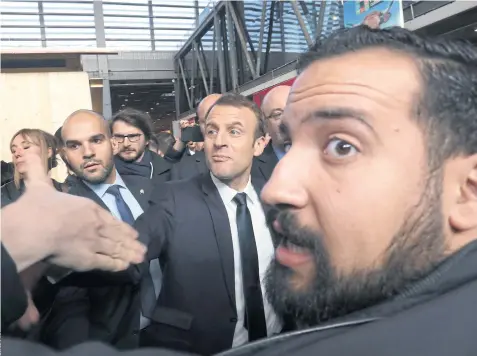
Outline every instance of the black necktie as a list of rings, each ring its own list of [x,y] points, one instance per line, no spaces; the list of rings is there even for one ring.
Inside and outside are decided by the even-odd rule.
[[[149,265],[146,273],[141,280],[140,292],[141,294],[141,305],[142,315],[146,317],[150,318],[155,306],[156,302],[156,298],[155,294],[153,281],[149,271]],[[135,220],[133,215],[130,209],[124,200],[120,192],[120,185],[111,185],[107,190],[107,192],[115,197],[116,205],[120,215],[123,222],[133,225]]]
[[[257,251],[251,216],[247,206],[245,193],[239,193],[233,198],[237,205],[236,219],[239,239],[242,267],[243,289],[245,300],[245,320],[244,327],[248,329],[249,341],[253,341],[267,336],[267,332],[259,274],[259,268]]]

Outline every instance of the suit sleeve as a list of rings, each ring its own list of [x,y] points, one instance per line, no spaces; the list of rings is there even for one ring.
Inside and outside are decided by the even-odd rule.
[[[150,205],[147,211],[138,218],[134,225],[139,234],[139,240],[148,247],[146,263],[160,257],[166,250],[169,239],[173,236],[175,203],[173,191],[173,185],[166,183],[157,186],[151,195]],[[145,268],[144,262],[140,268]],[[143,271],[141,269],[141,276]]]
[[[21,317],[27,309],[27,296],[23,285],[20,279],[15,263],[2,244],[1,245],[1,286],[2,290],[1,297],[1,307],[2,330],[4,330],[12,323]]]
[[[99,342],[90,342],[82,343],[76,346],[61,352],[51,349],[43,345],[30,342],[30,341],[6,337],[2,337],[2,350],[5,355],[24,355],[47,356],[79,356],[90,355],[113,356],[186,356],[191,354],[189,354],[161,349],[147,348],[128,351],[120,351]]]

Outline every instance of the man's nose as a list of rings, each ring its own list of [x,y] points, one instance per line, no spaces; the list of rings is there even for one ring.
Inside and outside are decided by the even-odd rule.
[[[222,147],[227,145],[227,141],[226,134],[224,133],[218,132],[216,136],[215,135],[214,145],[218,148]]]
[[[83,146],[83,157],[85,158],[89,158],[94,157],[95,154],[93,149],[92,149],[91,145],[87,144]]]
[[[308,174],[306,160],[290,150],[279,162],[274,169],[271,177],[261,192],[261,197],[264,203],[270,205],[284,205],[299,209],[307,205],[308,201],[308,194],[306,188],[306,181]]]

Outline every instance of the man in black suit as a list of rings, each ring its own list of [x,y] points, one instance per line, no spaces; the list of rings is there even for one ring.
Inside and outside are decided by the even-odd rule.
[[[55,304],[46,322],[46,326],[42,338],[46,343],[62,348],[90,339],[101,340],[122,348],[137,347],[137,332],[140,326],[139,278],[127,273],[115,274],[106,274],[71,274],[60,281],[61,288],[56,298]],[[89,198],[108,211],[116,218],[132,225],[135,219],[147,209],[149,196],[152,186],[150,178],[138,175],[120,176],[115,167],[113,159],[113,151],[108,123],[100,114],[87,110],[79,110],[70,115],[63,125],[62,132],[65,156],[78,181],[70,188],[70,194]],[[151,291],[154,300],[154,284]],[[159,269],[158,261],[154,261]]]
[[[211,354],[277,333],[281,330],[281,322],[276,316],[266,300],[261,280],[273,255],[272,242],[259,196],[264,180],[250,175],[253,158],[261,154],[264,146],[263,116],[258,106],[239,94],[225,94],[210,108],[205,121],[205,133],[204,150],[210,171],[183,181],[172,182],[156,190],[153,195],[150,209],[135,223],[141,240],[149,243],[149,258],[160,257],[164,264],[163,287],[152,316],[153,323],[141,332],[142,345],[167,347],[203,354]]]
[[[149,141],[153,135],[152,123],[148,114],[131,108],[127,108],[115,114],[111,121],[111,129],[114,141],[117,146],[118,152],[115,157],[115,162],[116,168],[121,176],[139,176],[151,179],[154,185],[170,180],[170,174],[171,164],[155,152],[148,149]]]
[[[291,88],[290,86],[278,86],[274,88],[264,97],[261,108],[265,116],[266,130],[270,138],[269,142],[264,150],[263,154],[255,159],[253,170],[254,174],[260,173],[267,181],[270,177],[274,168],[278,162],[286,153],[286,143],[284,139],[282,131],[280,127],[282,120],[282,116]]]
[[[177,143],[169,150],[169,154],[179,149],[183,151],[176,152],[174,157],[177,157],[178,162],[174,164],[171,170],[171,180],[179,180],[188,179],[202,173],[208,172],[208,168],[206,164],[206,160],[204,151],[198,151],[192,155],[187,153],[186,144],[181,142]],[[197,113],[199,125],[204,138],[205,136],[205,119],[206,115],[209,110],[222,95],[213,93],[207,96],[200,102],[197,108]]]

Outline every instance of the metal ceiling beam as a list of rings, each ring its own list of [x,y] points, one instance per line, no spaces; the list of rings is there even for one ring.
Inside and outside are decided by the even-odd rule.
[[[183,81],[184,87],[184,91],[185,91],[188,103],[190,109],[193,109],[189,93],[189,89],[187,85],[187,81],[185,75],[184,69],[183,67],[182,60],[180,59],[178,60],[181,76]]]
[[[327,3],[326,0],[322,0],[320,5],[320,9],[317,27],[315,35],[317,39],[321,39],[321,37],[323,33],[323,29],[325,16],[325,12]]]
[[[244,54],[248,65],[252,74],[253,78],[257,78],[259,76],[256,74],[254,62],[250,56],[250,53],[248,52],[246,39],[245,41],[244,29],[238,19],[233,6],[231,2],[226,2],[227,4],[227,8],[229,11],[235,25],[236,29],[242,48]]]
[[[223,46],[222,34],[220,20],[218,12],[215,12],[214,17],[214,26],[216,33],[217,51],[218,57],[217,59],[219,70],[220,89],[221,93],[225,93],[227,90],[225,80],[225,62]]]
[[[187,53],[188,48],[192,47],[193,40],[197,38],[201,38],[209,29],[214,22],[215,24],[215,15],[223,9],[227,1],[221,1],[216,4],[214,8],[207,16],[199,25],[196,30],[192,33],[188,39],[177,53],[175,58],[179,58],[183,55]]]
[[[203,82],[204,87],[206,92],[206,95],[209,95],[209,91],[207,83],[207,81],[204,69],[204,65],[203,63],[201,54],[199,50],[199,47],[196,42],[194,44],[195,50],[197,53],[197,57],[200,71]]]
[[[216,35],[215,24],[214,26],[213,36],[212,55],[212,64],[210,74],[209,72],[210,86],[209,91],[212,92],[213,92],[213,88],[215,72],[216,64],[216,55],[217,51],[216,47],[217,43],[216,39]]]
[[[312,46],[313,45],[313,41],[306,27],[305,22],[300,12],[300,10],[296,1],[292,0],[290,3],[297,18],[299,24],[302,30],[308,46]]]
[[[260,68],[262,53],[263,41],[265,22],[266,18],[267,0],[264,0],[262,4],[262,10],[260,28],[259,41],[256,59],[256,71],[257,75],[261,75],[261,66]]]
[[[280,1],[278,4],[278,10],[280,26],[280,32],[281,46],[282,52],[286,52],[285,40],[285,36],[284,19],[283,20],[284,12],[284,2]]]
[[[230,72],[232,80],[232,90],[235,90],[238,86],[238,79],[237,74],[238,72],[237,61],[236,42],[234,30],[234,21],[231,14],[232,14],[233,10],[231,7],[229,2],[227,2],[226,11],[226,21],[228,33],[228,38],[230,54],[229,57],[230,68]]]
[[[274,18],[275,9],[276,1],[272,1],[271,4],[269,19],[268,31],[267,38],[267,43],[266,47],[264,63],[262,71],[262,73],[266,73],[268,68],[268,64],[269,56],[271,45],[273,32]]]
[[[152,0],[148,0],[148,4],[149,22],[149,28],[150,34],[151,48],[154,52],[155,49],[155,35],[154,24],[153,11]]]

